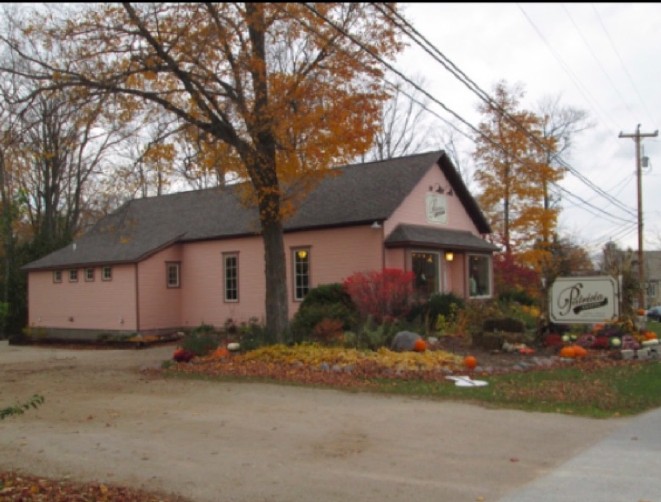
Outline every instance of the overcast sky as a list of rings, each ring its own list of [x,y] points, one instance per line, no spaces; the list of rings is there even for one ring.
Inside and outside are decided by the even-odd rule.
[[[563,196],[559,230],[595,253],[611,238],[622,247],[638,248],[635,144],[633,139],[618,138],[620,133],[634,134],[639,123],[641,133],[653,133],[661,127],[661,3],[610,3],[604,4],[574,3],[430,4],[402,4],[402,12],[416,29],[483,90],[492,93],[494,84],[500,80],[522,84],[526,92],[522,105],[533,110],[542,98],[560,96],[560,104],[586,110],[594,127],[575,136],[573,150],[565,159],[576,171],[629,208],[629,212],[611,203],[571,173],[560,185],[581,199]],[[478,96],[412,41],[396,66],[405,73],[423,75],[430,94],[474,125],[479,123]],[[644,155],[649,157],[649,167],[643,170],[644,250],[661,250],[661,137],[642,139]],[[459,123],[438,105],[430,104],[430,108],[449,121]],[[463,146],[467,153],[474,146],[465,139]],[[439,119],[431,116],[441,127],[448,127]]]

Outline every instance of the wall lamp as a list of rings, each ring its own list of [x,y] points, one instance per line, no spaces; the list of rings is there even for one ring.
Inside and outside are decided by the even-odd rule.
[[[445,257],[446,261],[451,262],[453,261],[454,257],[454,256],[453,252],[449,251],[446,251],[445,253]]]

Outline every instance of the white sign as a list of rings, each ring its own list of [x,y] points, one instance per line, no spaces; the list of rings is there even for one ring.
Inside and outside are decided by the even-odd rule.
[[[426,197],[426,209],[427,221],[431,223],[447,224],[447,205],[446,196],[434,193],[428,193]]]
[[[551,287],[550,304],[550,321],[559,324],[565,323],[570,324],[605,322],[617,319],[619,314],[618,288],[616,280],[608,276],[557,278]]]

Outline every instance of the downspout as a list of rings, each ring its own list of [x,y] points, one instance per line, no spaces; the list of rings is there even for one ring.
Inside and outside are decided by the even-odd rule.
[[[380,247],[381,245],[382,263],[382,272],[384,271],[386,267],[385,250],[385,231],[383,223],[381,225],[381,240]]]
[[[139,297],[139,286],[138,277],[139,267],[139,263],[135,262],[135,293],[136,315],[136,332],[140,334],[140,318]]]

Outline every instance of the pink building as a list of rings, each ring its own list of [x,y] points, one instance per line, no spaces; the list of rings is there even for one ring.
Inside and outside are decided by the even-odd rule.
[[[263,322],[265,294],[263,247],[256,210],[242,205],[235,186],[133,200],[103,220],[74,243],[27,265],[29,328],[55,338],[93,338],[102,334],[137,333],[149,334],[166,333],[207,324],[221,327],[229,318],[238,323],[255,317]],[[418,288],[426,293],[451,292],[465,298],[486,298],[492,294],[492,253],[498,249],[483,238],[492,230],[446,154],[438,151],[388,160],[338,168],[338,175],[325,178],[302,204],[296,214],[285,222],[285,243],[290,315],[294,314],[308,290],[322,284],[340,282],[353,273],[392,268],[414,271]]]

